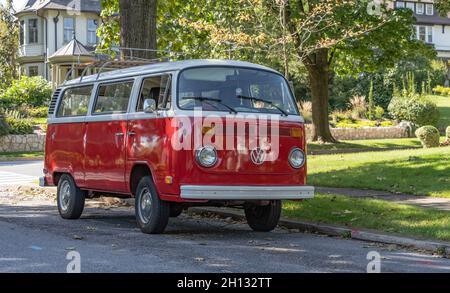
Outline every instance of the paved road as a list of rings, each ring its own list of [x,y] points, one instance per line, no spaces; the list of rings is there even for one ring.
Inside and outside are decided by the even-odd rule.
[[[336,272],[365,272],[368,262],[366,258],[369,251],[377,251],[382,255],[381,266],[382,272],[450,272],[450,260],[423,254],[356,241],[295,232],[279,229],[271,233],[254,233],[244,224],[215,219],[206,219],[184,214],[179,218],[171,220],[165,235],[144,235],[137,229],[132,208],[116,208],[108,209],[88,208],[81,219],[76,221],[61,220],[52,201],[34,200],[11,204],[6,193],[0,193],[0,272],[65,272],[68,262],[66,258],[67,253],[74,250],[81,254],[81,272]]]
[[[357,241],[300,233],[279,229],[271,233],[253,233],[245,224],[216,219],[207,219],[184,214],[179,218],[171,220],[165,235],[144,235],[136,228],[133,208],[113,208],[105,210],[91,205],[85,211],[81,220],[73,221],[65,221],[59,217],[53,199],[33,198],[18,199],[7,192],[2,192],[0,188],[0,272],[65,272],[69,261],[65,259],[68,253],[75,250],[81,254],[81,272],[365,272],[368,264],[367,256],[370,251],[377,251],[382,255],[381,266],[382,272],[450,272],[450,260],[419,253]],[[21,176],[39,177],[42,169],[42,162],[18,162],[14,163],[0,163],[0,174],[12,173]]]
[[[40,176],[42,176],[43,162],[41,161],[19,161],[17,162],[0,162],[0,186],[7,186],[28,183],[32,183],[37,181]]]

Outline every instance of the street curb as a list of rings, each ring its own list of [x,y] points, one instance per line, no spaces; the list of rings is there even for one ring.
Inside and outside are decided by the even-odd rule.
[[[281,219],[279,222],[279,226],[290,229],[297,229],[304,232],[316,233],[358,240],[388,244],[392,244],[410,248],[422,250],[437,254],[446,258],[450,258],[450,243],[446,242],[421,240],[375,232],[365,230],[355,229],[339,226],[300,221],[296,221]],[[231,218],[235,220],[245,220],[245,215],[240,211],[221,208],[189,208],[189,212],[201,215],[214,214],[226,218]]]

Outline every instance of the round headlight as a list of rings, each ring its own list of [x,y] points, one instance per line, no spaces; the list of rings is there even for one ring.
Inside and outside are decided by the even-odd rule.
[[[289,162],[292,167],[298,169],[304,166],[305,162],[305,153],[301,150],[302,149],[296,148],[292,150],[289,155]]]
[[[206,146],[201,148],[196,151],[196,159],[198,163],[202,166],[207,168],[211,167],[215,165],[217,161],[217,153],[215,148],[211,146]]]

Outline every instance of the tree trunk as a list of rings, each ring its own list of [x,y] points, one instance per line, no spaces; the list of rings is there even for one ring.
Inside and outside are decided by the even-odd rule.
[[[327,142],[333,143],[336,142],[331,133],[329,122],[329,114],[328,110],[329,104],[329,68],[328,49],[320,49],[309,55],[305,64],[309,75],[311,95],[312,95],[312,118],[313,122],[312,137],[312,141]]]
[[[135,50],[130,49],[147,49],[156,50],[157,46],[156,32],[157,0],[120,0],[119,4],[120,6],[121,34],[121,39],[120,44],[122,48],[131,48],[129,49],[122,50],[122,59],[133,57],[134,58],[154,59],[157,55],[156,52]]]

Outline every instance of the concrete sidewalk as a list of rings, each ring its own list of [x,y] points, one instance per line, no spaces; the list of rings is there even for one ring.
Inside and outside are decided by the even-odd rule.
[[[406,204],[424,208],[433,208],[439,210],[446,211],[450,211],[450,198],[443,198],[431,197],[419,196],[404,194],[398,194],[390,193],[385,191],[365,190],[356,189],[348,188],[336,188],[320,187],[316,187],[316,193],[339,195],[358,198],[370,198],[391,201],[402,204]]]

